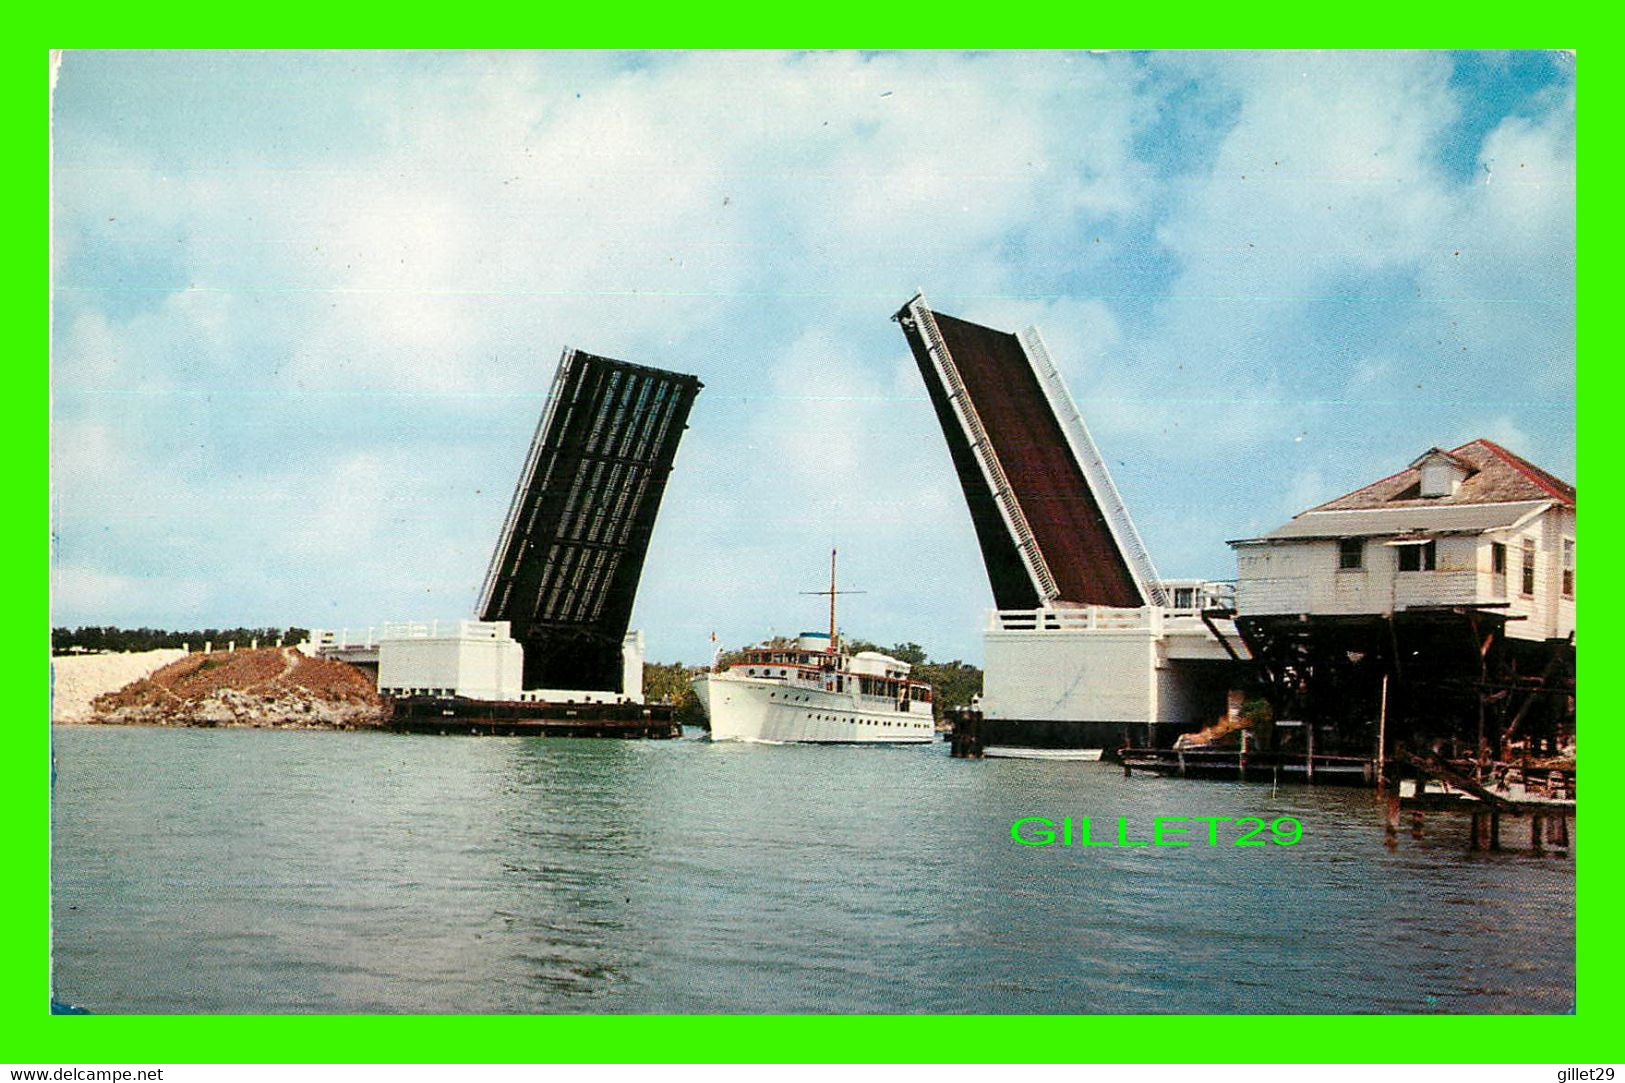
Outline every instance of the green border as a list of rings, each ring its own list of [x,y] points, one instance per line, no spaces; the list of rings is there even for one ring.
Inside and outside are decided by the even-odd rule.
[[[144,1017],[48,1015],[48,733],[34,721],[47,715],[42,669],[49,618],[46,538],[37,532],[48,510],[47,373],[48,329],[36,267],[14,260],[10,303],[32,352],[12,365],[4,431],[18,521],[6,536],[14,577],[4,668],[19,696],[0,756],[10,855],[3,956],[6,1035],[0,1059],[17,1064],[306,1062],[755,1061],[917,1061],[1128,1062],[1151,1057],[1177,1062],[1383,1061],[1586,1064],[1617,1060],[1621,977],[1617,854],[1607,831],[1590,841],[1580,877],[1578,1011],[1574,1016],[784,1017]],[[594,25],[536,7],[481,12],[486,24],[447,28],[398,6],[376,14],[309,5],[200,11],[130,7],[49,15],[22,32],[5,69],[14,147],[40,146],[47,46],[297,46],[316,38],[346,46],[453,44],[463,47],[849,45],[896,47],[1140,47],[1154,43],[1236,47],[1326,44],[1371,46],[1584,47],[1587,118],[1597,118],[1585,154],[1588,177],[1613,177],[1615,112],[1607,36],[1572,12],[1464,5],[1454,10],[1390,3],[1336,9],[1207,7],[1192,12],[1003,6],[958,16],[952,9],[848,4],[786,10],[776,26],[760,7],[627,9]],[[1615,360],[1606,352],[1581,365],[1579,423],[1582,465],[1609,463],[1604,441],[1614,420]],[[1614,216],[1593,199],[1581,264],[1581,312],[1612,308]],[[24,253],[48,239],[49,188],[43,169],[9,171],[15,206],[36,208]],[[1588,539],[1612,536],[1614,481],[1602,469],[1588,473]],[[1618,806],[1619,774],[1607,763],[1608,776],[1588,776],[1588,810]],[[1586,659],[1607,658],[1625,642],[1600,620],[1588,623]],[[1579,321],[1581,345],[1611,346],[1597,320]],[[1612,557],[1613,543],[1590,543],[1592,559]],[[1613,721],[1594,715],[1592,733]],[[1599,663],[1597,688],[1612,668]]]

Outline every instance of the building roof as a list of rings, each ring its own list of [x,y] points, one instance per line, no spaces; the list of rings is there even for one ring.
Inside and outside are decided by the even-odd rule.
[[[1410,463],[1410,468],[1420,468],[1423,463],[1435,457],[1449,461],[1467,473],[1473,472],[1476,468],[1474,463],[1450,452],[1436,447],[1432,447]]]
[[[1438,449],[1430,449],[1407,469],[1311,509],[1303,515],[1320,512],[1368,509],[1421,508],[1553,500],[1573,508],[1576,503],[1576,488],[1489,440],[1478,439],[1444,453],[1470,471],[1452,495],[1428,498],[1420,496],[1420,463]]]
[[[1379,509],[1361,508],[1334,510],[1313,510],[1301,514],[1282,526],[1252,541],[1259,542],[1416,534],[1429,535],[1457,533],[1474,533],[1511,527],[1557,502],[1552,499],[1467,505],[1441,499],[1425,503],[1413,502],[1404,506]]]

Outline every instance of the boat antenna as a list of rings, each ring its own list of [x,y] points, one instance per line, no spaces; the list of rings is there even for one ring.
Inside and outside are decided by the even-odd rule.
[[[830,587],[827,591],[805,591],[800,593],[807,595],[828,595],[830,600],[829,633],[829,641],[828,652],[832,654],[836,652],[836,603],[835,599],[837,594],[859,594],[868,592],[860,590],[836,590],[836,566],[837,550],[832,547],[831,556]]]

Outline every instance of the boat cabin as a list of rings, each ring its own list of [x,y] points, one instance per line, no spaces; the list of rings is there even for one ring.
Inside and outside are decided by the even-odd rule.
[[[744,657],[729,667],[732,673],[750,678],[781,680],[797,686],[837,692],[857,691],[860,695],[881,699],[931,703],[932,690],[929,684],[909,679],[911,665],[878,652],[864,651],[850,656],[828,649],[829,636],[819,633],[802,633],[794,647],[765,647],[745,651]]]

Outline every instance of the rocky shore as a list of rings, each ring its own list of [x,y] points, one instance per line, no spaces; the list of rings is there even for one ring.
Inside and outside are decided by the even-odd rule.
[[[292,648],[263,648],[182,656],[121,687],[94,697],[79,716],[57,720],[113,724],[355,729],[379,725],[386,707],[368,674],[345,663],[309,657]]]

